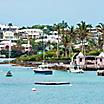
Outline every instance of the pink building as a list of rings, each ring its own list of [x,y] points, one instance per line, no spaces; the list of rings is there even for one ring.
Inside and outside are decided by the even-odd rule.
[[[85,56],[80,52],[76,57],[76,61],[77,65],[80,65],[81,67],[88,68],[96,68],[97,60],[96,61],[96,56]]]
[[[104,52],[102,52],[98,55],[100,56],[97,56],[97,66],[100,67],[98,66],[104,67]]]
[[[76,57],[76,61],[77,65],[83,66],[84,64],[85,66],[85,56],[80,52]]]

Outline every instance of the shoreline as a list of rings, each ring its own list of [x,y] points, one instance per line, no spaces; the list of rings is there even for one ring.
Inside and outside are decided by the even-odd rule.
[[[12,64],[12,66],[18,66],[31,67],[38,67],[39,64],[40,66],[42,62],[9,62],[11,63],[5,62],[0,62],[0,64]],[[83,67],[82,69],[85,71],[91,71],[104,70],[104,67],[96,68],[98,67]],[[49,69],[59,70],[64,71],[70,70],[68,69],[70,68],[63,66],[58,66],[54,65],[56,66],[49,67]]]

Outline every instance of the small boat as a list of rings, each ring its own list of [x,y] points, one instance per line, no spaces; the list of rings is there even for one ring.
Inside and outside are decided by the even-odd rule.
[[[32,91],[36,91],[36,88],[32,88]]]
[[[81,69],[78,69],[74,70],[76,69],[71,69],[70,72],[73,73],[83,73],[85,72]]]
[[[104,76],[104,70],[97,70],[97,75],[100,76]]]
[[[79,66],[79,65],[74,66],[76,65],[70,65],[70,70],[68,70],[72,73],[84,73],[84,69],[83,71]]]
[[[41,64],[43,65],[39,65],[37,68],[33,68],[33,71],[38,74],[39,74],[52,75],[53,71],[50,69],[48,69],[47,65]]]
[[[12,71],[8,71],[6,74],[6,77],[12,77],[13,76],[11,72]]]
[[[44,85],[61,85],[70,84],[70,82],[36,82],[33,84]]]
[[[84,73],[84,70],[80,68],[80,65],[78,65],[75,63],[73,63],[73,60],[70,64],[69,71],[72,73]]]

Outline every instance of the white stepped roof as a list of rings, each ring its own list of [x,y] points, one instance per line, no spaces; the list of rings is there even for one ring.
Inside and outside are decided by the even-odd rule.
[[[99,55],[99,57],[104,57],[104,52],[101,52]]]
[[[76,58],[80,57],[84,57],[84,56],[81,51],[76,57]]]

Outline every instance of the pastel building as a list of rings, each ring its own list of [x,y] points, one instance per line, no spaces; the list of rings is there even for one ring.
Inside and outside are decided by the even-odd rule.
[[[89,67],[96,67],[97,63],[97,57],[95,56],[84,56],[81,52],[76,56],[76,60],[77,64],[82,66]]]
[[[104,67],[104,52],[102,52],[98,55],[100,56],[97,56],[97,66],[99,66]]]
[[[76,61],[77,65],[81,65],[81,66],[85,65],[85,56],[80,52],[76,57]]]
[[[6,40],[1,42],[0,43],[0,50],[5,49],[7,47],[11,46],[11,47],[16,45],[16,43],[15,42],[11,42],[11,41]]]
[[[87,68],[89,67],[90,68],[95,68],[100,67],[104,68],[104,52],[102,52],[98,55],[100,56],[85,56],[80,52],[76,57],[75,62],[76,60],[77,65],[83,66]]]

